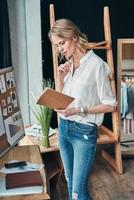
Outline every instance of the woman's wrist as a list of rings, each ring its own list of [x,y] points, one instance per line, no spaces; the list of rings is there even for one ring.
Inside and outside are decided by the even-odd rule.
[[[82,115],[86,115],[89,114],[88,109],[88,107],[78,107],[80,108],[76,108],[76,114]]]

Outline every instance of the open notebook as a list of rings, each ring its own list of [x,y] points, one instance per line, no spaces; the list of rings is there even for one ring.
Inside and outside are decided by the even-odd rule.
[[[66,95],[53,89],[49,88],[45,88],[45,89],[37,100],[37,102],[35,103],[46,106],[53,109],[64,109],[69,106],[70,102],[71,104],[74,99],[73,97]]]

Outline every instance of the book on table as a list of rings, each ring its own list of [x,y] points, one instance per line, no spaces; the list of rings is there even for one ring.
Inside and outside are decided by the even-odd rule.
[[[0,197],[3,196],[9,196],[22,195],[31,194],[35,194],[42,193],[44,190],[44,185],[36,186],[32,186],[22,187],[10,189],[6,189],[6,179],[3,175],[3,177],[0,177]]]
[[[74,99],[74,98],[68,95],[62,93],[50,88],[45,88],[45,89],[37,100],[37,102],[36,103],[41,105],[46,106],[53,109],[64,109],[68,107],[72,102]]]
[[[9,189],[18,188],[32,186],[39,186],[43,185],[43,181],[41,176],[40,171],[29,171],[25,172],[21,172],[6,174],[6,189]]]

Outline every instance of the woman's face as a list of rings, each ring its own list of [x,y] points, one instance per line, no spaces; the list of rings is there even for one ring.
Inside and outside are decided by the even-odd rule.
[[[76,49],[76,41],[73,39],[69,39],[63,38],[53,35],[52,35],[51,39],[53,44],[54,44],[60,53],[64,56],[65,56],[66,59],[70,59],[75,53]]]

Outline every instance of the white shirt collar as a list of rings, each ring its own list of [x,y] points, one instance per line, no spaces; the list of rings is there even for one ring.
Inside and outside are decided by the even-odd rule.
[[[89,50],[80,60],[80,64],[84,63],[93,53],[93,50]]]

